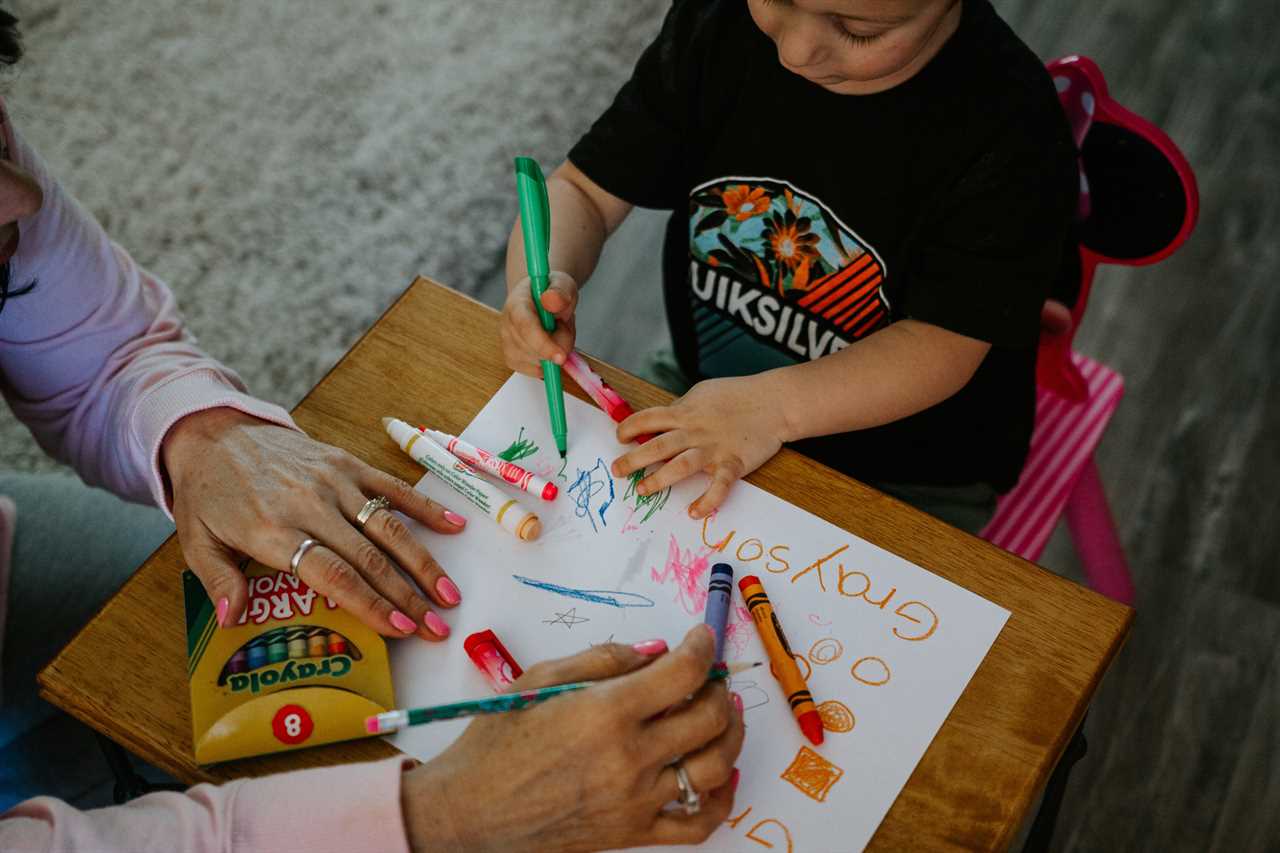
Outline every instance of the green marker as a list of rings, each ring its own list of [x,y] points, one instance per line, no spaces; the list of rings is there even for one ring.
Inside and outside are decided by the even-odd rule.
[[[544,328],[549,334],[555,330],[555,318],[543,306],[541,299],[549,284],[550,273],[548,256],[549,248],[550,216],[548,196],[544,176],[537,162],[527,157],[516,157],[515,161],[516,177],[527,271],[530,277],[533,300]],[[560,369],[555,362],[543,359],[541,365],[550,418],[551,430],[561,457],[565,459],[567,452],[567,429]]]

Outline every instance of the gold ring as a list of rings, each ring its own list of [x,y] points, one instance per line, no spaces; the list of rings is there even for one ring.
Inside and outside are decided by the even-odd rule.
[[[357,515],[355,521],[357,527],[362,530],[366,523],[373,513],[380,509],[385,509],[391,505],[390,500],[384,496],[378,496],[368,499]]]

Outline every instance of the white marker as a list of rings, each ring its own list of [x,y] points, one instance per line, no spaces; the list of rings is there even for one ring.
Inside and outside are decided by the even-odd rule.
[[[553,484],[520,466],[488,451],[478,448],[455,436],[433,429],[423,429],[424,433],[436,443],[446,449],[454,456],[475,468],[486,472],[523,491],[538,495],[545,501],[555,500],[559,489]]]
[[[389,435],[405,452],[508,531],[522,540],[535,540],[541,533],[541,523],[537,516],[484,479],[479,471],[454,456],[426,435],[406,422],[384,416],[383,423]]]

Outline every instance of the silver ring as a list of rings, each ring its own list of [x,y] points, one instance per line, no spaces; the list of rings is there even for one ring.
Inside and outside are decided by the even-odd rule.
[[[385,509],[391,505],[390,501],[387,497],[379,495],[367,500],[357,515],[355,521],[357,527],[362,530],[365,524],[375,511],[381,509]]]
[[[307,538],[302,541],[293,554],[290,561],[290,572],[294,577],[298,577],[297,572],[299,564],[304,555],[313,547],[321,544],[318,540],[311,538]]]
[[[686,815],[692,816],[699,813],[701,804],[700,796],[691,783],[682,762],[678,761],[673,766],[676,776],[676,780],[679,791],[678,801],[683,808]]]

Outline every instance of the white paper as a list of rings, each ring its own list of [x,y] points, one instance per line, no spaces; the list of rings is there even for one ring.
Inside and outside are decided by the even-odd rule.
[[[540,448],[518,463],[558,484],[561,495],[552,503],[509,489],[540,516],[544,529],[538,542],[521,542],[499,528],[434,477],[424,477],[418,489],[471,519],[462,535],[441,536],[419,529],[419,535],[463,590],[463,604],[444,614],[454,633],[441,645],[411,639],[391,642],[391,667],[400,707],[427,706],[492,694],[486,682],[461,649],[463,637],[492,628],[521,665],[578,652],[592,643],[663,638],[673,645],[702,617],[709,567],[722,560],[734,566],[735,582],[748,573],[760,576],[817,702],[840,702],[855,718],[852,731],[826,731],[824,745],[815,748],[804,738],[766,665],[734,679],[731,685],[744,699],[747,737],[738,765],[741,775],[732,817],[703,845],[708,850],[846,851],[863,849],[1005,623],[1008,611],[745,482],[734,484],[729,499],[707,523],[691,521],[685,509],[707,486],[704,474],[678,485],[668,494],[638,505],[628,480],[613,480],[607,468],[626,449],[616,443],[613,423],[601,410],[565,395],[570,454],[563,467],[551,438],[542,383],[514,374],[461,435],[470,443],[498,454],[520,438]],[[412,727],[388,739],[398,748],[425,761],[445,749],[469,722],[462,720]],[[735,590],[724,655],[730,661],[767,660],[739,592]],[[514,576],[587,591],[613,603],[571,598],[520,582]],[[808,791],[783,776],[800,754],[816,753],[832,767],[792,774]]]

